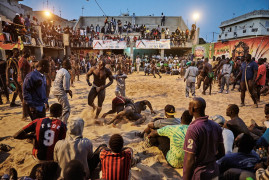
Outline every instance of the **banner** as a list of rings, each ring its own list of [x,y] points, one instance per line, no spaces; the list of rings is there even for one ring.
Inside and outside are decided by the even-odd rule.
[[[207,43],[209,44],[198,45],[194,45],[192,48],[192,52],[194,55],[194,57],[199,58],[205,57],[206,59],[206,57],[210,59],[212,59],[212,58],[214,54],[214,44],[212,43]]]
[[[137,40],[136,43],[136,49],[170,49],[170,40],[168,39],[161,39],[160,41],[152,40]]]
[[[257,37],[253,38],[241,39],[231,41],[223,42],[224,43],[220,42],[215,43],[215,51],[214,53],[216,57],[224,55],[227,57],[231,57],[233,58],[245,56],[246,54],[250,54],[257,60],[260,58],[265,58],[269,59],[269,36],[264,36],[262,37]]]
[[[4,43],[5,41],[4,34],[2,33],[0,33],[0,49],[7,50],[13,50],[15,48],[19,48],[17,49],[22,50],[24,47],[22,42],[20,36],[18,38],[18,42],[16,43]]]
[[[126,41],[121,41],[105,40],[94,40],[93,43],[93,49],[125,49],[127,48]]]

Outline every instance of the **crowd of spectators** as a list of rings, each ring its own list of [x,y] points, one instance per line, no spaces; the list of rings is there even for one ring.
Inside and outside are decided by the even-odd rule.
[[[37,18],[33,16],[32,20],[29,14],[25,17],[21,14],[16,14],[14,18],[12,23],[10,23],[6,21],[2,21],[2,25],[4,37],[4,43],[17,43],[19,39],[19,35],[24,45],[35,45],[40,46],[42,45],[52,47],[63,47],[63,35],[62,37],[63,32],[61,26],[54,26],[53,21],[49,21],[39,22]],[[39,34],[37,27],[38,26],[42,27],[41,28],[42,39],[40,39]]]

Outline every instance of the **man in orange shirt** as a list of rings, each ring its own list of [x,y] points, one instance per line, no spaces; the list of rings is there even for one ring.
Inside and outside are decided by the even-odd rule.
[[[260,101],[260,93],[261,89],[265,86],[266,80],[266,67],[262,58],[261,57],[258,61],[258,65],[259,65],[256,81],[257,89],[257,97],[258,99],[256,100]]]

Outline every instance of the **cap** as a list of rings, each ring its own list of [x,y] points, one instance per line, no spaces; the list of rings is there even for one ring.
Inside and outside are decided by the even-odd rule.
[[[176,108],[172,105],[167,105],[166,104],[165,109],[166,114],[171,115],[175,115],[176,114],[175,109]]]
[[[219,115],[217,115],[209,117],[209,119],[219,124],[224,124],[225,122],[225,120],[223,116]]]

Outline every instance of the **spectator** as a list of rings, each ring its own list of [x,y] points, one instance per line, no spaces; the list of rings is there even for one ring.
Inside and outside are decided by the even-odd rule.
[[[230,60],[231,59],[227,58],[226,59],[225,65],[224,63],[222,68],[221,75],[221,88],[219,92],[220,93],[222,93],[224,89],[225,83],[226,85],[226,93],[227,95],[229,91],[230,77],[230,76],[232,72],[232,65],[230,64]]]
[[[218,124],[208,119],[208,116],[205,115],[206,102],[203,98],[195,97],[189,104],[189,113],[195,117],[195,120],[192,121],[188,128],[185,138],[184,149],[185,153],[183,171],[183,180],[196,179],[212,179],[218,177],[219,173],[218,167],[215,161],[225,155],[223,141],[222,130]]]
[[[226,110],[226,115],[230,117],[232,119],[225,123],[224,127],[230,129],[233,133],[235,138],[240,134],[242,133],[249,134],[249,131],[246,125],[243,121],[238,115],[239,115],[239,107],[235,104],[229,104]]]
[[[60,104],[54,103],[50,108],[50,117],[48,117],[37,119],[33,121],[23,128],[17,132],[14,136],[15,139],[34,139],[35,141],[32,154],[36,158],[40,160],[53,160],[53,152],[56,142],[62,139],[65,139],[66,135],[66,125],[59,120],[58,117],[60,117],[62,113],[62,107]]]
[[[219,115],[216,115],[211,117],[208,119],[212,120],[221,126],[222,130],[223,141],[225,150],[225,154],[227,154],[232,153],[234,141],[234,136],[231,130],[230,130],[226,128],[224,128],[225,120],[223,116]]]
[[[86,174],[85,170],[84,172],[84,167],[80,161],[76,160],[71,160],[67,165],[65,169],[63,174],[64,178],[64,180],[83,180],[87,179]]]
[[[254,165],[260,161],[259,155],[256,152],[251,149],[253,149],[255,144],[254,143],[253,139],[250,135],[246,134],[242,134],[242,137],[238,137],[240,138],[237,143],[237,147],[239,148],[237,153],[228,154],[223,157],[219,160],[217,162],[219,166],[220,172],[221,175],[231,168],[235,168],[239,169],[239,175],[241,172],[241,170],[246,170],[254,173],[255,171],[254,167],[256,166]]]
[[[34,179],[41,180],[57,180],[59,176],[60,170],[60,169],[59,165],[55,162],[43,162],[45,163],[42,163],[35,165],[32,169],[30,174],[30,178],[34,180]],[[27,178],[25,178],[25,180],[29,179]]]
[[[93,151],[93,147],[92,142],[88,139],[83,137],[82,135],[84,127],[84,123],[83,119],[79,118],[74,118],[70,120],[68,127],[68,137],[64,140],[58,141],[55,146],[54,151],[54,161],[58,162],[58,163],[62,170],[61,173],[61,177],[63,177],[65,172],[68,167],[67,168],[68,163],[72,160],[78,160],[83,165],[85,173],[86,173],[86,177],[89,178],[92,173],[95,169],[100,161],[99,156],[100,151],[104,145],[101,145],[94,153]]]
[[[71,69],[71,65],[70,61],[67,60],[63,62],[63,67],[59,70],[57,71],[56,78],[53,85],[52,89],[52,93],[55,95],[58,100],[58,102],[62,105],[63,109],[63,113],[61,119],[66,125],[70,114],[70,105],[68,100],[67,93],[69,94],[72,99],[72,92],[70,89],[70,75],[68,71],[69,70]]]
[[[128,147],[123,148],[124,141],[121,135],[117,134],[113,134],[115,135],[112,135],[109,141],[109,145],[110,149],[103,149],[100,154],[101,165],[102,171],[102,179],[111,180],[115,179],[128,180],[130,175],[130,171],[133,153],[132,149]],[[118,164],[115,167],[114,164]]]
[[[264,63],[262,58],[261,57],[258,61],[258,65],[259,65],[256,81],[255,80],[257,87],[256,86],[257,92],[258,103],[259,101],[260,103],[260,96],[261,92],[260,94],[262,88],[265,86],[266,80],[266,65]]]
[[[183,166],[184,156],[184,152],[183,148],[185,139],[185,135],[187,131],[188,127],[188,126],[192,120],[193,116],[190,115],[188,110],[187,110],[183,112],[181,119],[181,124],[175,125],[168,125],[156,130],[151,131],[150,137],[160,136],[163,137],[168,137],[166,138],[162,138],[162,142],[161,140],[160,142],[161,138],[158,138],[159,143],[158,147],[162,152],[167,161],[172,167],[177,168],[182,168]]]
[[[23,86],[23,99],[26,103],[29,108],[29,114],[32,120],[34,120],[38,118],[42,118],[46,116],[46,109],[48,109],[49,108],[47,95],[46,94],[46,78],[44,74],[49,72],[49,61],[45,60],[42,60],[38,62],[38,63],[35,70],[26,75]]]

